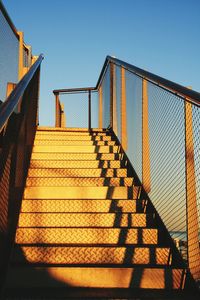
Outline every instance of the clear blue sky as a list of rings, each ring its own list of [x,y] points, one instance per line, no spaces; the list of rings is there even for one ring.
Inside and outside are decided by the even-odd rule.
[[[18,30],[24,31],[26,43],[32,45],[34,54],[44,53],[45,59],[42,66],[40,96],[40,125],[54,125],[54,98],[52,94],[52,89],[72,87],[95,86],[106,55],[113,55],[121,59],[171,80],[186,86],[192,86],[194,90],[200,91],[200,41],[199,37],[200,25],[200,0],[68,0],[33,0],[3,0],[5,7]]]

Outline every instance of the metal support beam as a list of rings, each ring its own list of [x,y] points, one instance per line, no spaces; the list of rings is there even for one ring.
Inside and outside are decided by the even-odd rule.
[[[192,104],[186,101],[185,102],[185,145],[186,167],[186,195],[187,217],[187,228],[188,250],[188,263],[190,271],[194,278],[195,279],[200,279],[200,254],[199,243],[198,230],[199,232],[198,223],[197,200],[196,189],[196,185],[194,156],[193,133],[192,108]]]
[[[24,68],[23,61],[23,54],[24,40],[24,36],[23,32],[18,31],[20,32],[18,32],[19,38],[19,52],[18,67],[18,78],[19,80],[23,77],[24,73],[24,71],[23,66]]]
[[[121,69],[121,143],[124,150],[127,150],[127,121],[126,104],[126,85],[125,70],[122,66]]]
[[[90,131],[91,127],[91,90],[89,90],[88,93],[88,128]]]
[[[147,80],[143,79],[142,86],[142,177],[143,187],[146,192],[149,193],[151,189],[150,174],[150,158],[149,139],[149,133],[148,114],[148,85]]]
[[[113,128],[113,63],[110,63],[110,127]]]
[[[61,127],[61,122],[60,111],[60,107],[59,94],[55,94],[55,127]]]
[[[116,67],[114,63],[113,65],[113,130],[117,136],[118,132],[117,117],[117,106],[116,91]]]

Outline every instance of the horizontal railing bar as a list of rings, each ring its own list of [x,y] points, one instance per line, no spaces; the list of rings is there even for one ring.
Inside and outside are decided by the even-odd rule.
[[[2,13],[4,16],[6,20],[13,32],[19,41],[19,37],[18,32],[10,17],[7,12],[6,9],[3,4],[1,0],[0,1],[0,11],[2,11]]]
[[[97,89],[94,87],[85,87],[83,88],[75,88],[65,89],[61,89],[53,90],[54,95],[55,94],[66,93],[76,93],[83,92],[94,91]]]
[[[152,73],[139,68],[135,66],[118,59],[114,58],[110,56],[107,56],[105,63],[103,68],[105,68],[108,63],[111,62],[115,63],[116,65],[124,67],[124,68],[133,73],[140,76],[141,77],[151,81],[167,89],[171,91],[178,96],[180,95],[183,98],[187,98],[187,100],[199,106],[200,104],[200,93],[197,92],[181,85],[174,82],[166,79],[162,77],[156,75]]]
[[[41,54],[36,61],[31,67],[29,70],[20,81],[16,86],[15,88],[4,102],[1,104],[0,109],[0,131],[1,131],[6,123],[10,116],[13,112],[15,108],[18,104],[25,90],[36,71],[40,65],[43,59],[43,55]]]
[[[53,90],[54,95],[55,94],[64,93],[74,93],[83,92],[94,91],[98,91],[104,75],[109,63],[111,62],[119,66],[123,67],[127,70],[134,74],[151,82],[179,97],[198,106],[200,105],[200,93],[183,86],[174,82],[152,73],[139,68],[135,66],[118,59],[110,56],[107,56],[102,69],[96,85],[96,87],[75,88],[65,89],[61,89]]]

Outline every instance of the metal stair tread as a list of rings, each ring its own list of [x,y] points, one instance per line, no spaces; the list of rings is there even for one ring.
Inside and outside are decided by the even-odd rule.
[[[110,141],[96,141],[90,140],[92,141],[82,140],[45,140],[41,139],[43,140],[35,140],[34,142],[34,146],[52,146],[52,145],[56,147],[59,146],[98,146],[96,147],[103,146],[119,146],[117,142],[112,140]]]
[[[122,160],[124,155],[122,154],[124,153],[72,153],[58,152],[60,153],[52,152],[53,153],[47,152],[33,152],[32,155],[31,160],[64,160],[74,160],[78,161],[87,160],[100,160],[98,161],[105,160]]]
[[[80,189],[79,187],[68,187],[60,186],[59,188],[50,186],[51,187],[29,187],[25,188],[24,194],[24,198],[27,199],[56,199],[96,199],[97,194],[99,199],[136,199],[140,196],[140,192],[141,188],[140,186],[124,187],[125,186],[115,187],[104,186],[96,187],[90,187],[84,186]]]
[[[169,286],[173,289],[181,289],[183,284],[183,276],[185,272],[184,268],[182,268],[171,266],[162,266],[162,268],[150,268],[142,266],[138,266],[137,268],[124,268],[119,266],[114,268],[110,267],[105,267],[101,268],[97,267],[90,268],[84,267],[70,267],[46,267],[24,268],[25,267],[11,268],[8,272],[9,281],[7,283],[7,287],[18,288],[23,286],[23,288],[36,288],[49,287],[49,280],[51,277],[51,288],[56,287],[69,287],[69,282],[73,282],[73,288],[81,287],[84,288],[124,288],[138,288],[138,281],[133,274],[143,274],[140,277],[140,288],[163,289],[167,286]]]
[[[98,177],[78,177],[74,176],[68,177],[59,177],[53,176],[55,177],[41,177],[31,178],[29,177],[26,182],[26,187],[39,186],[43,187],[54,186],[60,187],[61,186],[75,186],[80,187],[85,186],[89,187],[89,186],[93,187],[98,186],[98,187],[107,186],[111,187],[116,186],[126,186],[130,187],[134,185],[134,179],[131,177],[125,177],[121,178],[115,177],[102,177],[104,176]]]
[[[143,211],[143,207],[145,204],[145,200],[126,200],[118,199],[120,200],[102,199],[94,199],[90,200],[86,199],[61,199],[63,200],[57,199],[28,199],[23,199],[21,209],[22,212],[76,212],[110,212],[108,211],[114,212],[118,211],[125,212],[134,212]]]
[[[31,160],[30,167],[31,168],[70,168],[74,169],[75,168],[80,169],[78,168],[84,169],[82,168],[100,169],[104,169],[113,168],[118,169],[122,167],[124,168],[125,166],[125,161],[121,160],[78,160],[80,161],[74,160],[47,160],[41,159],[43,160],[37,159]]]
[[[122,229],[116,228],[18,228],[16,234],[15,243],[19,244],[28,243],[38,243],[47,244],[51,243],[55,244],[66,243],[72,243],[101,244],[103,243],[108,244],[131,244],[135,243],[150,244],[158,244],[158,229],[154,228],[120,228]]]
[[[78,168],[80,169],[74,168],[69,169],[67,168],[58,168],[60,169],[54,168],[29,168],[28,174],[28,178],[43,177],[53,177],[52,175],[56,176],[57,177],[73,177],[72,174],[76,177],[86,177],[84,178],[91,177],[100,177],[98,178],[105,177],[116,177],[114,178],[128,177],[127,174],[127,169],[125,168],[120,168],[116,169],[112,168],[103,169],[99,168],[93,169],[89,168]]]
[[[141,246],[137,247],[137,245],[129,247],[123,246],[112,246],[108,247],[102,246],[81,246],[77,247],[73,245],[69,246],[44,246],[46,247],[38,246],[27,246],[15,245],[14,249],[14,253],[12,259],[12,263],[24,263],[25,265],[32,264],[58,264],[68,265],[70,264],[75,265],[82,264],[93,265],[91,264],[106,265],[111,264],[132,265],[136,264],[145,265],[149,264],[149,266],[157,265],[170,264],[170,247],[159,247],[155,246],[151,247],[147,246]]]
[[[137,213],[124,213],[118,212],[114,213],[108,212],[110,213],[94,213],[96,212],[90,213],[49,213],[21,213],[19,217],[18,227],[85,227],[83,228],[90,227],[113,227],[118,228],[126,227],[124,228],[139,227],[149,227],[148,225],[153,223],[149,221],[153,219],[153,214]]]
[[[81,153],[79,152],[86,153],[116,153],[120,152],[121,146],[115,145],[117,146],[82,146],[84,145],[78,146],[69,145],[63,146],[54,146],[52,145],[51,147],[42,145],[34,145],[33,148],[33,152],[60,152],[77,153]]]

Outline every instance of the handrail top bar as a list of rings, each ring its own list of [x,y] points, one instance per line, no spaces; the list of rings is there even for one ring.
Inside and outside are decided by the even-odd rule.
[[[83,88],[75,88],[65,89],[61,89],[53,90],[53,92],[55,95],[61,93],[67,93],[78,92],[76,93],[80,92],[84,92],[93,91],[97,89],[94,87],[85,87]]]
[[[10,27],[17,38],[19,41],[19,37],[18,32],[8,13],[1,0],[0,1],[0,12],[1,10],[3,14]]]
[[[25,90],[36,71],[40,65],[44,57],[43,54],[41,54],[36,61],[30,68],[29,70],[19,82],[16,86],[15,88],[8,97],[0,106],[0,133],[3,128],[6,122],[9,118],[12,113],[19,102]]]
[[[61,93],[85,92],[89,91],[97,91],[99,88],[105,72],[110,62],[122,67],[123,67],[127,70],[153,83],[176,95],[185,99],[190,102],[199,106],[200,104],[200,93],[183,86],[174,82],[152,73],[142,69],[111,56],[107,56],[106,58],[99,77],[97,82],[96,87],[77,88],[61,89],[53,90],[54,95]]]
[[[107,56],[102,71],[106,67],[109,62],[115,63],[115,64],[123,67],[129,71],[135,73],[135,74],[140,76],[147,80],[151,81],[161,86],[175,94],[184,98],[198,105],[200,105],[200,93],[183,86],[172,81],[166,79],[162,77],[156,75],[152,73],[139,68],[135,66],[118,59],[110,56]],[[98,82],[99,83],[100,81],[100,77]]]

